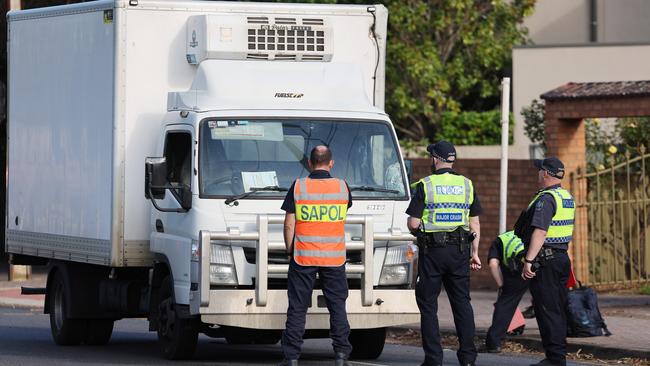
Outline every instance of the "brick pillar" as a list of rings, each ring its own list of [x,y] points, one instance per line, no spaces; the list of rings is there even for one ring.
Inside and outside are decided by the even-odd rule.
[[[578,203],[586,202],[586,184],[579,184],[570,178],[575,176],[580,172],[584,172],[586,164],[586,154],[585,129],[583,120],[578,118],[566,119],[557,117],[567,112],[562,110],[562,106],[555,106],[552,102],[547,105],[547,117],[545,125],[547,156],[556,156],[564,163],[566,175],[562,183],[564,188],[569,189]],[[587,213],[585,207],[577,207],[574,236],[569,252],[576,275],[581,281],[588,282],[589,269],[588,252],[588,230]]]

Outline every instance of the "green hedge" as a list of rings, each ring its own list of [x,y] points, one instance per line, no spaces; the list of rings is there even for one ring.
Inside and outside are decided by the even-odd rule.
[[[500,110],[483,112],[444,112],[438,126],[438,130],[433,139],[435,141],[444,139],[449,141],[456,145],[500,145],[501,141],[501,126],[500,122],[501,114]],[[513,134],[514,120],[512,114],[510,114],[509,144],[513,144]]]

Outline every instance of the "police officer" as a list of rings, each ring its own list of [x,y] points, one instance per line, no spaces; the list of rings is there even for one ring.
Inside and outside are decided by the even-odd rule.
[[[536,317],[540,331],[545,352],[546,358],[535,365],[566,365],[566,345],[567,323],[566,317],[567,291],[566,285],[570,270],[570,264],[567,252],[568,244],[571,240],[574,226],[575,206],[574,200],[570,193],[561,187],[561,181],[565,173],[563,164],[557,157],[550,157],[543,160],[534,160],[534,164],[538,169],[538,182],[541,187],[515,226],[515,232],[523,241],[526,249],[525,262],[521,277],[530,280],[530,287],[533,297]]]
[[[481,269],[481,262],[478,255],[480,228],[478,216],[481,212],[481,207],[471,180],[453,171],[452,167],[457,158],[454,146],[445,140],[426,147],[432,158],[434,169],[433,174],[417,182],[413,196],[407,211],[409,229],[417,236],[421,254],[418,271],[418,279],[416,287],[416,298],[421,314],[421,330],[425,359],[422,366],[442,365],[443,359],[437,314],[438,307],[437,300],[443,284],[448,295],[452,310],[460,347],[456,355],[461,365],[474,365],[477,354],[473,341],[475,330],[474,317],[469,294],[470,267],[474,270]]]
[[[330,333],[335,353],[335,365],[340,366],[348,365],[347,360],[352,350],[349,340],[350,328],[347,318],[345,304],[348,294],[348,288],[345,270],[346,255],[344,226],[347,210],[352,204],[352,197],[345,181],[331,177],[330,172],[334,163],[330,149],[325,146],[317,146],[312,150],[308,163],[311,173],[309,177],[296,180],[289,190],[281,209],[286,212],[284,226],[284,239],[288,254],[292,253],[288,275],[288,302],[287,319],[281,342],[285,359],[280,365],[298,365],[305,328],[306,315],[311,298],[317,272],[330,315]]]
[[[495,306],[491,325],[487,333],[485,344],[488,353],[501,353],[501,343],[521,299],[529,287],[529,282],[520,277],[523,267],[524,245],[521,239],[515,235],[513,231],[508,231],[498,236],[494,241],[488,252],[488,264],[492,275],[499,288],[499,294]]]

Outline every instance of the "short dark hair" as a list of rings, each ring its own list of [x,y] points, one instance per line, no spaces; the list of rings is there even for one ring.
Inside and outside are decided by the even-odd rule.
[[[323,145],[318,145],[312,149],[310,156],[310,161],[313,166],[321,166],[327,164],[331,161],[332,157],[331,150],[327,146]]]

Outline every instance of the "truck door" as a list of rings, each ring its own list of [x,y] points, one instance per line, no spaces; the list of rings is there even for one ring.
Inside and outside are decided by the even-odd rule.
[[[189,211],[185,212],[163,212],[152,210],[152,223],[151,250],[155,253],[158,261],[166,263],[172,276],[174,284],[174,295],[178,304],[189,304],[191,249],[192,237],[196,235]],[[193,194],[197,191],[194,180],[194,159],[195,153],[194,132],[192,126],[182,125],[171,125],[166,128],[163,146],[163,155],[166,159],[167,165],[167,181],[170,186],[190,188],[185,190],[177,189],[169,189],[165,190],[164,198],[158,202],[164,207],[180,207],[185,194]]]

